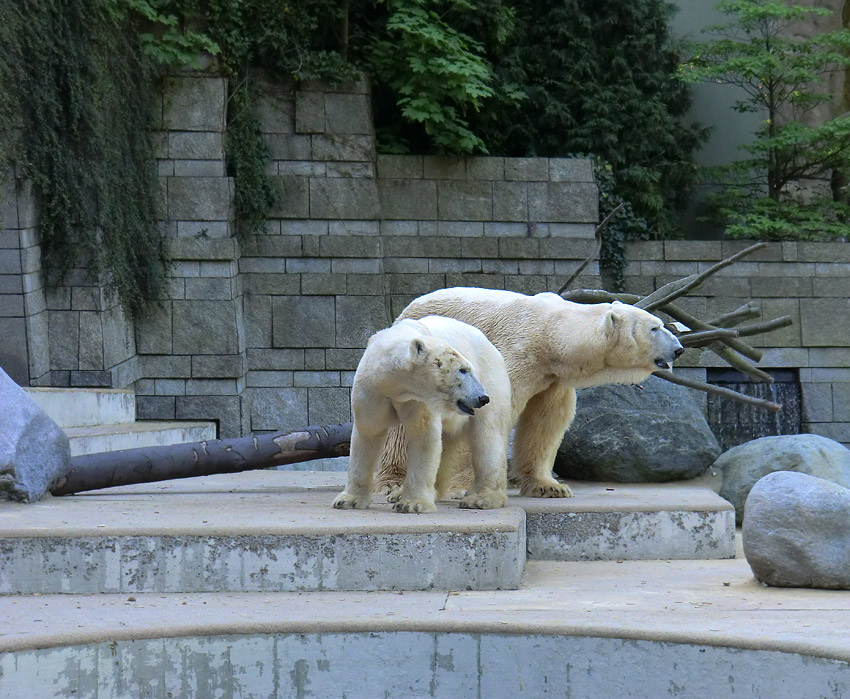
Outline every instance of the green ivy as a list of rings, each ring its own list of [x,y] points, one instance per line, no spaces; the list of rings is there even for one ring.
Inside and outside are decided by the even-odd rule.
[[[243,238],[249,235],[263,232],[270,211],[275,202],[275,194],[265,170],[269,158],[268,151],[261,134],[257,117],[249,93],[249,83],[241,84],[231,96],[228,113],[228,126],[225,143],[228,174],[234,177],[236,185],[234,203],[238,235]]]
[[[153,73],[151,63],[144,54],[138,25],[127,7],[112,0],[0,0],[0,43],[5,48],[0,55],[0,111],[5,123],[24,127],[6,132],[2,156],[16,164],[18,176],[32,181],[40,203],[40,228],[43,262],[50,283],[57,283],[72,267],[87,267],[93,278],[112,281],[127,312],[134,316],[163,292],[167,262],[156,220],[158,192],[151,137]]]

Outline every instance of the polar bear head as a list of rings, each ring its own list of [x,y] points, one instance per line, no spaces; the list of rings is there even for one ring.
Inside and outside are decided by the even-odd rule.
[[[411,339],[409,347],[409,356],[413,372],[417,378],[417,383],[422,398],[429,402],[439,402],[466,415],[473,416],[475,410],[489,403],[489,398],[472,365],[463,355],[441,339],[431,336],[422,336]]]
[[[606,365],[618,369],[639,369],[648,374],[658,369],[668,369],[674,360],[684,352],[684,348],[674,334],[664,327],[663,321],[654,315],[642,309],[616,301],[610,305],[603,319],[603,329],[608,339],[608,351],[605,358]]]

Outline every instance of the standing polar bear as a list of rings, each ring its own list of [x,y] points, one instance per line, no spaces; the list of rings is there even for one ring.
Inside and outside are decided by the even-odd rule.
[[[631,384],[642,382],[656,369],[666,368],[684,351],[679,341],[656,316],[630,305],[617,302],[588,305],[570,302],[553,293],[545,293],[529,296],[509,291],[456,287],[433,292],[416,299],[404,309],[399,318],[419,318],[432,314],[455,318],[480,329],[503,355],[510,379],[512,412],[516,428],[510,477],[518,480],[521,495],[541,497],[568,497],[572,495],[569,487],[556,481],[550,473],[558,447],[576,413],[576,389],[610,383]],[[387,492],[404,474],[403,433],[397,429],[388,439],[377,484],[378,492]]]
[[[368,508],[373,488],[373,475],[391,427],[402,425],[407,436],[406,477],[390,496],[397,512],[436,512],[435,499],[446,493],[453,472],[463,465],[459,461],[470,456],[474,482],[459,506],[483,509],[503,507],[507,500],[507,439],[512,425],[510,382],[502,356],[479,329],[450,318],[429,316],[419,320],[403,319],[371,337],[356,371],[352,389],[353,424],[347,486],[332,504],[339,509]]]

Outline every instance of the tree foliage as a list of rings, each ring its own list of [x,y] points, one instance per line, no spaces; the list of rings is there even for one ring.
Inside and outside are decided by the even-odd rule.
[[[801,39],[793,27],[813,16],[830,15],[829,10],[791,6],[776,0],[723,0],[717,8],[730,18],[727,23],[705,29],[713,39],[691,46],[691,57],[679,67],[684,82],[707,81],[737,86],[744,96],[732,106],[738,112],[751,112],[764,116],[751,144],[744,146],[746,157],[710,173],[722,189],[714,198],[715,206],[730,235],[776,239],[815,239],[847,234],[850,215],[845,191],[834,191],[825,196],[806,186],[806,180],[831,180],[839,190],[850,165],[850,117],[843,116],[817,124],[813,111],[834,100],[824,84],[830,72],[850,66],[850,31],[843,30]]]
[[[559,156],[577,152],[594,154],[609,163],[616,178],[615,192],[633,204],[635,213],[648,221],[652,231],[666,230],[669,221],[665,213],[686,199],[696,173],[692,155],[705,136],[705,131],[682,120],[690,104],[689,89],[674,78],[680,59],[667,27],[675,7],[665,0],[637,0],[626,3],[609,0],[514,0],[516,30],[501,47],[493,47],[494,70],[501,80],[520,87],[528,98],[516,106],[494,105],[474,123],[492,152],[513,155]]]

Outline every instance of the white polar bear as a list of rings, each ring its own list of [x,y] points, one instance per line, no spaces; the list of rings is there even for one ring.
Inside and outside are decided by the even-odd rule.
[[[373,491],[373,476],[390,429],[401,424],[407,436],[406,477],[389,498],[399,512],[436,512],[435,499],[446,493],[453,472],[464,465],[458,459],[470,459],[474,479],[468,494],[461,500],[460,507],[485,509],[503,507],[507,501],[507,439],[512,425],[510,383],[503,358],[480,330],[456,320],[434,316],[402,320],[371,337],[356,371],[352,389],[353,424],[347,486],[332,504],[338,509],[367,508]]]
[[[632,384],[642,382],[656,369],[665,368],[684,351],[678,340],[656,316],[630,305],[617,302],[591,305],[570,302],[551,292],[529,296],[509,291],[458,287],[432,292],[413,301],[401,314],[399,318],[416,318],[433,314],[455,318],[479,328],[500,351],[505,360],[511,384],[513,419],[517,421],[510,477],[519,481],[521,494],[540,497],[568,497],[572,494],[568,486],[559,483],[550,475],[557,449],[576,412],[576,389],[611,383]],[[378,492],[387,492],[404,474],[403,433],[399,430],[390,435],[377,482]]]

